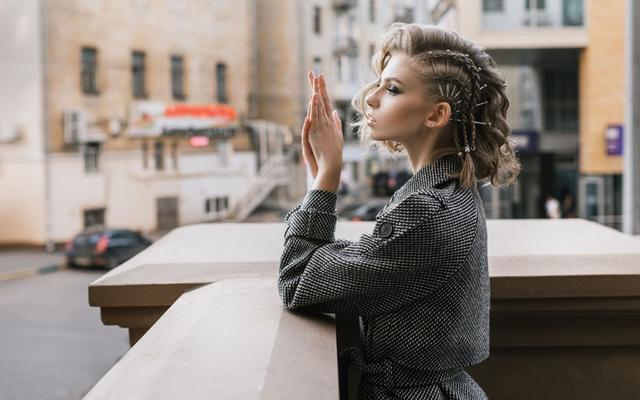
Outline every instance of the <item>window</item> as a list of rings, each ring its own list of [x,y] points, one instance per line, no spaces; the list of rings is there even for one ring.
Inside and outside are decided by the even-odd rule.
[[[483,0],[483,12],[502,12],[504,11],[504,7],[503,0]]]
[[[563,5],[563,26],[583,26],[583,0],[564,0]]]
[[[164,169],[164,143],[160,141],[156,141],[154,147],[154,148],[155,169],[159,171]]]
[[[86,143],[84,146],[84,168],[86,173],[93,173],[99,171],[99,159],[100,143]]]
[[[83,211],[84,228],[86,228],[97,225],[104,225],[105,221],[105,208],[97,208],[95,209],[87,209]]]
[[[357,81],[358,73],[358,61],[357,57],[351,57],[351,56],[348,58],[349,62],[349,78],[351,82],[355,82]]]
[[[554,70],[543,70],[543,84],[542,82],[543,96],[544,124],[545,130],[553,132],[577,132],[578,128],[578,72],[574,69],[552,69]]]
[[[181,56],[177,56],[173,55],[175,56],[171,56],[171,79],[172,95],[174,99],[180,99],[180,100],[185,98],[184,89],[184,74],[183,59]]]
[[[216,199],[216,211],[221,211],[227,209],[228,199],[227,197],[219,197],[217,198]]]
[[[145,141],[146,142],[142,142],[142,155],[143,167],[144,169],[148,169],[148,143]]]
[[[376,22],[375,21],[375,0],[370,0],[369,3],[369,21],[372,23]]]
[[[544,10],[546,8],[545,1],[546,0],[535,0],[535,3],[536,9],[540,10]],[[525,10],[529,10],[532,6],[531,1],[529,0],[525,0]]]
[[[316,76],[321,72],[322,68],[322,62],[321,58],[316,56],[316,57],[313,58],[313,64],[312,69],[314,73]]]
[[[178,150],[178,145],[176,141],[175,141],[171,143],[171,154],[173,169],[176,170],[178,169],[178,153],[177,148]]]
[[[133,96],[136,98],[145,98],[147,97],[145,85],[145,52],[135,51],[132,54],[132,82]]]
[[[314,33],[318,35],[322,34],[321,33],[321,9],[319,6],[315,6],[314,9],[313,21],[313,25]]]
[[[227,80],[226,64],[222,63],[218,63],[216,66],[216,72],[217,94],[217,101],[221,103],[227,103],[228,99],[227,97],[226,78]]]
[[[84,94],[98,94],[96,82],[97,66],[97,51],[95,48],[83,47],[81,50],[81,89]]]
[[[228,195],[223,197],[219,197],[209,198],[205,200],[205,212],[207,213],[224,211],[224,210],[228,209]]]

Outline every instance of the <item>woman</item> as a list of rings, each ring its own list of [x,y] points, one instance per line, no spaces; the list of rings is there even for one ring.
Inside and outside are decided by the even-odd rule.
[[[354,241],[334,239],[336,194],[342,163],[343,137],[337,112],[332,112],[323,76],[308,75],[315,86],[302,132],[303,155],[315,179],[314,184],[301,203],[287,214],[284,250],[280,259],[279,293],[286,308],[352,315],[359,317],[362,345],[343,351],[362,371],[359,399],[486,399],[486,393],[462,368],[485,360],[489,354],[490,281],[488,271],[485,215],[476,184],[478,180],[487,179],[497,186],[512,184],[521,170],[509,136],[510,130],[505,118],[508,105],[503,78],[499,75],[494,61],[482,48],[450,31],[418,24],[394,23],[378,37],[372,65],[378,80],[362,88],[351,104],[364,117],[356,123],[362,141],[382,142],[391,152],[404,151],[415,175],[393,194],[389,204],[378,214],[373,231]]]

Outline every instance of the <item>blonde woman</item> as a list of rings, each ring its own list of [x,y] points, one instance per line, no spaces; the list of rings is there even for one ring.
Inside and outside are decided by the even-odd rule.
[[[418,24],[394,23],[378,37],[372,65],[378,80],[363,87],[351,103],[362,117],[356,124],[362,142],[381,143],[391,152],[403,152],[415,173],[393,196],[387,206],[378,214],[373,230],[354,241],[335,239],[337,189],[342,165],[343,135],[338,114],[332,111],[324,76],[309,74],[314,90],[302,131],[303,154],[314,178],[314,184],[301,203],[287,214],[284,248],[279,267],[279,293],[286,308],[341,314],[360,318],[361,346],[347,348],[339,356],[349,358],[362,372],[358,399],[487,399],[487,395],[463,368],[484,361],[489,355],[490,285],[487,260],[487,236],[484,209],[475,183],[485,179],[497,186],[512,184],[520,171],[505,117],[508,106],[504,81],[491,57],[482,48],[451,31]]]

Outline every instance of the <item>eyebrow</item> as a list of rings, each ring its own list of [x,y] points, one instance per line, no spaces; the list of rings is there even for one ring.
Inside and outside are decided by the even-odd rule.
[[[388,77],[383,79],[385,81],[392,81],[392,80],[397,82],[403,85],[403,84],[400,80],[395,77]]]

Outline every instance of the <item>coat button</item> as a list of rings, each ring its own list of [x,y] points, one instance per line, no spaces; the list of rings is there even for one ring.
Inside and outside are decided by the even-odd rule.
[[[383,238],[387,238],[391,236],[393,231],[393,224],[389,222],[384,222],[380,225],[379,230],[379,235]]]

